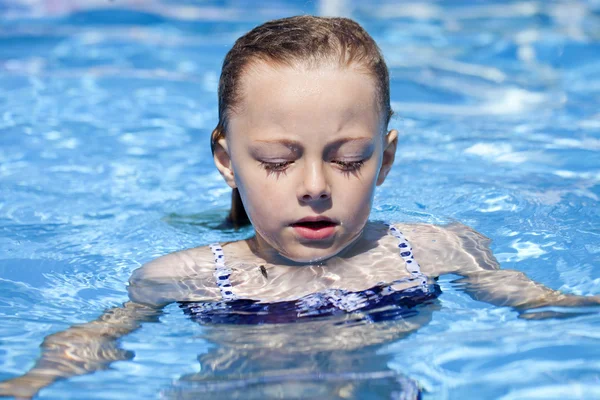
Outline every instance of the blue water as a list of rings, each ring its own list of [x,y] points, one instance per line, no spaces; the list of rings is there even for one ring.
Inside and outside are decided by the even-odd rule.
[[[504,268],[516,269],[548,287],[576,294],[600,294],[600,4],[597,0],[501,1],[425,1],[411,2],[342,0],[304,1],[30,1],[0,0],[0,381],[20,375],[32,366],[44,336],[99,317],[103,310],[127,301],[126,284],[131,271],[153,258],[180,249],[246,237],[251,231],[224,231],[213,229],[226,214],[230,193],[213,166],[207,139],[217,120],[216,89],[221,60],[235,38],[267,19],[303,13],[347,15],[359,21],[380,43],[390,66],[393,106],[397,114],[391,124],[402,132],[396,165],[374,200],[373,219],[438,223],[459,221],[492,238],[492,250]],[[362,352],[423,386],[426,399],[496,398],[501,399],[600,398],[600,313],[571,318],[525,321],[514,311],[471,300],[446,276],[441,278],[441,306],[429,323],[411,335]],[[123,399],[168,396],[182,379],[201,370],[198,358],[215,349],[204,328],[189,321],[176,305],[168,306],[159,323],[149,323],[120,341],[123,348],[135,352],[134,360],[113,363],[113,369],[62,381],[42,391],[40,399]]]

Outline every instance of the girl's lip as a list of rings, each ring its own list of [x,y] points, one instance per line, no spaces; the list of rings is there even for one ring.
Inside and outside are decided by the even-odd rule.
[[[292,225],[295,232],[300,236],[305,239],[312,240],[322,240],[327,239],[331,237],[335,234],[336,226],[338,225],[331,224],[327,225],[318,227],[313,227],[302,225]]]
[[[338,224],[329,218],[320,216],[310,216],[301,219],[296,222],[291,224],[297,234],[305,239],[312,240],[321,240],[329,238],[335,234],[335,231]]]
[[[301,219],[291,224],[291,225],[302,224],[300,223],[320,222],[328,222],[337,225],[337,222],[327,217],[321,216],[309,216]]]

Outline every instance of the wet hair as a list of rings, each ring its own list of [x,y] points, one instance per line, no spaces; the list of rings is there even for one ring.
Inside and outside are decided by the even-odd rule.
[[[211,136],[211,150],[214,152],[217,141],[226,135],[229,116],[241,99],[241,81],[244,74],[252,64],[262,62],[273,65],[290,66],[303,65],[314,67],[329,64],[347,68],[352,67],[365,72],[373,78],[376,85],[379,106],[386,125],[393,114],[390,103],[388,70],[381,51],[371,36],[355,21],[345,18],[329,18],[304,15],[269,21],[255,28],[238,39],[224,59],[218,89],[219,121]],[[235,228],[251,223],[244,209],[238,189],[232,191],[232,207],[227,219]]]

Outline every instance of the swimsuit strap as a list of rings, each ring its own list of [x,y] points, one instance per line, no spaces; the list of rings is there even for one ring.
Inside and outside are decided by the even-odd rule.
[[[419,281],[419,287],[425,291],[428,291],[427,286],[427,277],[421,271],[419,264],[414,258],[412,248],[403,234],[395,227],[392,224],[386,223],[391,234],[398,239],[399,243],[400,254],[406,263],[406,269],[412,276],[395,281],[397,283],[411,281]],[[229,279],[232,272],[226,265],[222,247],[218,244],[210,244],[210,248],[214,256],[215,266],[214,276],[218,287],[221,293],[222,300],[227,301],[238,300],[237,296],[231,290],[232,286]]]
[[[209,246],[214,256],[215,264],[215,270],[213,275],[215,278],[218,287],[221,293],[222,301],[229,301],[236,300],[237,297],[231,290],[232,285],[231,284],[229,278],[232,272],[225,264],[224,255],[222,247],[218,244],[212,244]]]
[[[405,237],[401,231],[400,231],[394,226],[392,224],[386,223],[388,227],[391,234],[399,240],[398,248],[400,249],[400,253],[401,257],[405,260],[406,264],[406,269],[412,276],[413,277],[406,280],[420,280],[420,286],[424,288],[427,286],[427,278],[421,271],[419,263],[414,259],[413,252],[412,248]]]

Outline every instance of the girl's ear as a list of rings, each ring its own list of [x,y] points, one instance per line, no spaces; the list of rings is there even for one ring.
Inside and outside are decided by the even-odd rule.
[[[235,182],[233,168],[226,140],[224,137],[221,137],[215,144],[213,155],[214,162],[217,168],[227,184],[232,188],[236,188],[237,186]]]
[[[384,181],[392,166],[394,162],[398,138],[398,131],[393,129],[389,131],[384,140],[384,148],[382,162],[377,181],[377,186],[381,185]]]

